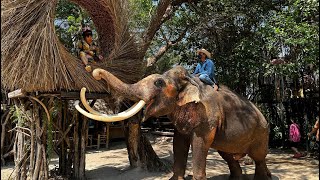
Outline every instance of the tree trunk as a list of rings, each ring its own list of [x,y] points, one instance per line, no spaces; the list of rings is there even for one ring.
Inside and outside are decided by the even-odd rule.
[[[125,130],[125,134],[128,153],[131,167],[134,168],[139,167],[143,169],[147,169],[149,171],[167,171],[165,172],[171,171],[171,167],[170,163],[162,161],[157,155],[153,149],[151,145],[149,140],[141,133],[141,128],[140,123],[141,115],[139,112],[138,115],[136,115],[129,119],[126,125]]]
[[[140,131],[139,133],[140,126],[138,122],[134,122],[133,118],[132,120],[131,118],[130,121],[129,119],[125,128],[125,133],[127,149],[130,163],[130,165],[133,169],[134,168],[141,166],[140,163],[141,163],[139,158],[138,147],[140,140]]]

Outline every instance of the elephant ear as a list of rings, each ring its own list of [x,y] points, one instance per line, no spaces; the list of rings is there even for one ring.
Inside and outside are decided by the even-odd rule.
[[[188,103],[193,102],[198,103],[200,100],[200,93],[198,87],[190,83],[188,83],[183,90],[179,93],[178,98],[177,104],[180,106],[182,106]]]

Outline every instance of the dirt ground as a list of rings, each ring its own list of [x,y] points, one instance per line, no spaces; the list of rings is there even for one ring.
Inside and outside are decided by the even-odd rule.
[[[141,179],[146,180],[152,180],[169,179],[172,175],[172,173],[158,172],[148,172],[142,169],[130,169],[126,147],[124,141],[120,141],[116,142],[111,142],[109,149],[92,150],[88,150],[86,158],[86,175],[89,180],[102,180],[106,179],[115,180],[137,180]],[[293,153],[271,149],[267,157],[267,165],[272,174],[272,180],[290,180],[294,179],[303,180],[315,180],[319,179],[319,161],[313,158],[307,156],[299,159],[292,158]],[[207,160],[207,178],[210,180],[221,180],[228,179],[229,171],[226,163],[215,150],[210,150]],[[149,137],[150,140],[154,149],[161,159],[173,160],[172,147],[172,138],[162,137]],[[253,179],[254,171],[254,165],[245,165],[241,163],[242,170],[244,175],[244,179]],[[6,180],[14,169],[12,165],[7,166],[1,167],[1,179]],[[191,154],[189,152],[188,165],[186,173],[187,179],[192,179],[192,173]],[[54,168],[58,161],[57,157],[50,160],[50,168]]]

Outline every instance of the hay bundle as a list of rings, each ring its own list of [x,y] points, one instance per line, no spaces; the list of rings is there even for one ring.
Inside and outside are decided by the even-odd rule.
[[[81,61],[76,57],[72,56],[60,42],[55,34],[54,23],[54,14],[57,1],[37,0],[18,0],[13,2],[4,0],[1,6],[2,11],[1,16],[1,56],[1,70],[2,86],[6,89],[11,90],[22,88],[29,92],[36,91],[78,90],[82,87],[86,87],[91,91],[106,91],[107,87],[103,82],[94,80],[91,75],[85,71]],[[125,82],[134,82],[140,78],[143,70],[142,58],[139,54],[137,45],[134,43],[134,39],[130,36],[127,27],[127,20],[125,15],[127,10],[125,1],[119,0],[73,0],[78,4],[87,10],[91,16],[99,34],[101,48],[104,54],[108,54],[107,58],[101,63],[94,66],[103,68],[109,70]]]

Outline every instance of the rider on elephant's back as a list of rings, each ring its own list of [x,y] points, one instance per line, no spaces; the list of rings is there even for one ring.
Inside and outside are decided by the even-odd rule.
[[[197,51],[199,61],[193,74],[194,76],[198,76],[200,80],[206,84],[213,86],[214,90],[218,90],[218,84],[214,76],[215,70],[215,66],[214,61],[210,59],[212,54],[205,49],[201,49]]]

